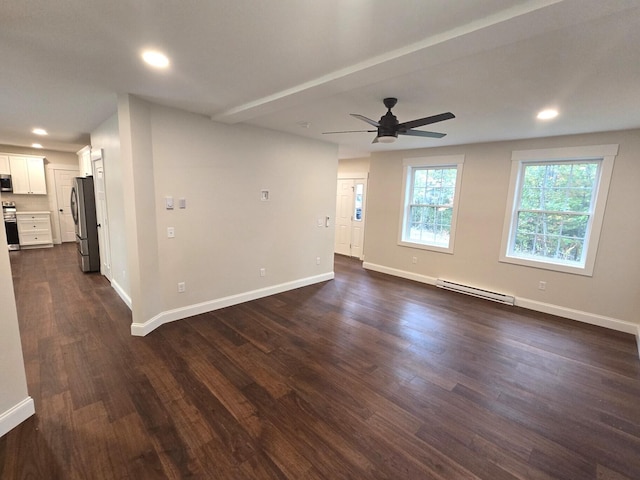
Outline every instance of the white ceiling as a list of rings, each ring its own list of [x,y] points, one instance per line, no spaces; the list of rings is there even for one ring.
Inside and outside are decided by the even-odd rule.
[[[640,128],[640,0],[260,0],[66,0],[3,0],[0,11],[0,144],[26,146],[39,141],[46,149],[74,151],[89,142],[88,134],[116,110],[116,93],[132,93],[152,101],[206,115],[219,122],[251,124],[340,144],[341,157],[365,155],[369,152],[633,128]],[[401,122],[448,111],[457,118],[427,127],[448,134],[442,139],[400,137],[395,144],[371,144],[375,133],[322,135],[324,131],[369,129],[368,125],[348,115],[355,112],[377,120],[386,111],[381,100],[389,95],[400,99],[393,111]],[[165,72],[154,71],[140,62],[140,52],[147,47],[162,49],[171,59],[171,67]],[[551,106],[558,108],[561,116],[545,124],[535,119],[536,111]],[[48,129],[50,136],[38,139],[29,131],[36,126]]]

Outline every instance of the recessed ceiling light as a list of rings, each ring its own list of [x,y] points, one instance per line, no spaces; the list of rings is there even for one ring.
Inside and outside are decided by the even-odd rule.
[[[541,120],[547,120],[555,118],[558,114],[558,111],[554,109],[546,109],[541,111],[537,114],[537,118]]]
[[[155,68],[167,68],[170,62],[167,56],[161,52],[153,50],[147,50],[142,53],[142,57],[145,62],[151,66]]]
[[[31,132],[37,135],[48,135],[48,133],[45,129],[39,128],[34,128]]]
[[[30,145],[34,148],[39,149],[43,148],[43,146],[41,144],[37,143],[32,143],[32,145]]]

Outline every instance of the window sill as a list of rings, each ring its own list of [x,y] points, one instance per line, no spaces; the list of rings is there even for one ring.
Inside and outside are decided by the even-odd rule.
[[[551,262],[552,261],[544,261],[519,257],[501,255],[499,261],[503,263],[507,263],[529,267],[566,273],[592,277],[594,268],[586,266],[583,267]]]
[[[400,240],[398,241],[398,245],[406,247],[419,249],[432,251],[436,252],[449,254],[453,254],[453,247],[444,247],[433,245],[412,242]]]

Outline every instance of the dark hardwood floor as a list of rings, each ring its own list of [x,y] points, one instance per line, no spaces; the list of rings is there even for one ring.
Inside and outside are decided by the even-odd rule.
[[[38,413],[0,439],[0,478],[5,479],[394,479],[509,479],[628,480],[640,478],[640,366],[634,337],[514,307],[508,307],[364,270],[357,261],[337,256],[335,280],[165,325],[142,339],[130,336],[131,314],[101,275],[81,273],[75,262],[74,244],[10,254],[30,393]]]

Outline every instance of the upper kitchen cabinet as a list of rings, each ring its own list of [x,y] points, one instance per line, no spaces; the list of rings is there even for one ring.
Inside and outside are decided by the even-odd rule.
[[[0,154],[0,174],[5,174],[9,175],[10,173],[9,156],[7,155]]]
[[[91,151],[91,146],[86,146],[77,152],[79,160],[79,168],[80,176],[82,177],[93,176],[92,168]]]
[[[14,194],[37,194],[46,195],[47,193],[45,176],[44,157],[18,156],[9,155],[9,161]]]

